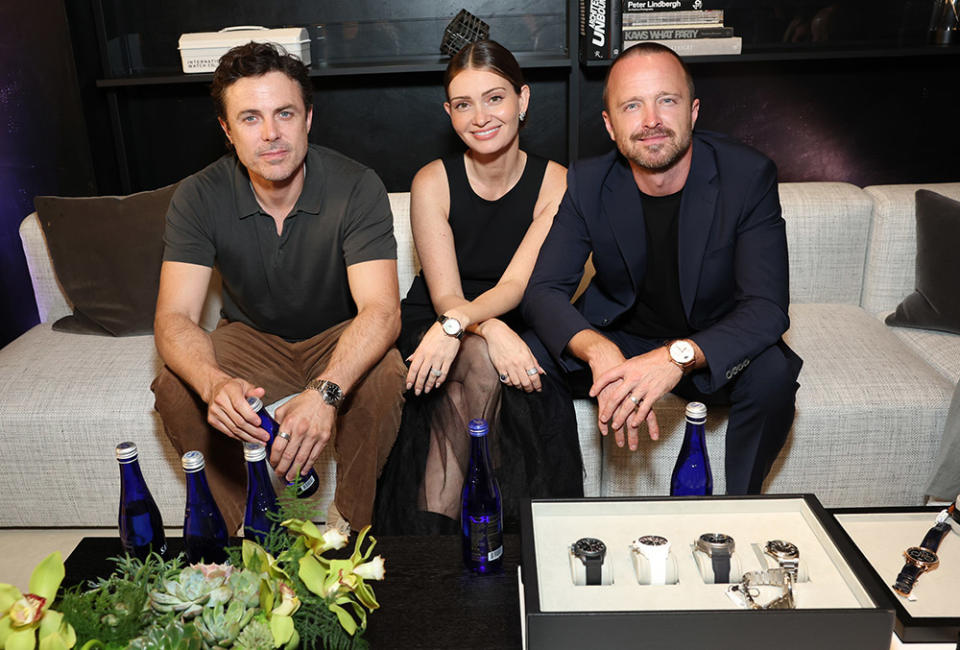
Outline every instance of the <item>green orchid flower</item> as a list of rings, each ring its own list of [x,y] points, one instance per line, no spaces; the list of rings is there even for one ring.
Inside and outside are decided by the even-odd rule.
[[[52,553],[39,563],[32,573],[29,585],[29,593],[23,594],[13,585],[0,583],[0,650],[32,650],[39,644],[40,650],[65,650],[74,646],[76,642],[76,635],[72,626],[63,620],[63,615],[50,609],[65,574],[62,556],[59,551]]]
[[[367,610],[371,611],[379,607],[372,588],[364,581],[368,579],[383,579],[385,573],[383,556],[377,556],[372,560],[368,560],[377,541],[372,537],[366,551],[361,552],[362,543],[370,527],[367,526],[359,533],[353,554],[347,560],[328,560],[312,554],[305,555],[300,559],[298,575],[309,590],[325,599],[330,610],[336,614],[341,625],[348,634],[354,635],[357,629],[364,630],[366,626]]]
[[[336,529],[331,528],[322,532],[313,522],[296,519],[285,520],[281,525],[285,526],[289,531],[302,537],[308,547],[317,557],[328,550],[344,548],[349,538]]]
[[[260,608],[266,615],[274,643],[274,647],[282,647],[286,650],[291,650],[299,645],[299,635],[295,629],[292,616],[299,608],[301,603],[295,592],[289,585],[292,581],[289,575],[281,567],[278,561],[255,542],[245,539],[242,544],[242,557],[245,568],[260,574],[259,599]]]

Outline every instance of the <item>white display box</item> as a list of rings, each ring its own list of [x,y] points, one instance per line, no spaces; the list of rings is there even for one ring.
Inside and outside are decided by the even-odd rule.
[[[831,511],[870,568],[867,578],[874,583],[870,587],[889,603],[896,615],[895,630],[901,641],[908,643],[960,643],[960,525],[952,521],[953,532],[946,535],[937,551],[941,563],[935,570],[922,574],[913,589],[909,600],[898,595],[891,587],[904,563],[903,552],[906,548],[919,545],[928,530],[934,525],[937,513],[943,508],[925,508],[838,509]]]
[[[273,43],[281,46],[289,53],[299,58],[307,67],[311,63],[309,35],[306,28],[288,28],[270,29],[245,26],[226,28],[218,32],[185,33],[180,36],[178,48],[181,54],[182,68],[185,73],[207,73],[215,71],[221,57],[231,48],[252,41]]]
[[[521,515],[522,541],[521,605],[525,648],[617,648],[642,646],[646,648],[749,647],[775,639],[777,650],[795,650],[823,647],[870,650],[889,647],[894,613],[885,603],[879,604],[859,577],[869,569],[831,515],[825,511],[813,495],[739,497],[537,500],[526,502]],[[744,571],[761,570],[768,565],[760,550],[767,540],[784,539],[797,545],[809,579],[794,586],[796,610],[742,610],[727,595],[728,585],[704,583],[691,548],[696,537],[707,532],[732,535],[741,566]],[[649,533],[669,538],[678,563],[679,582],[674,585],[640,585],[635,576],[629,549],[631,541]],[[615,582],[605,586],[576,586],[571,579],[568,547],[580,537],[597,537],[607,545],[606,562],[611,563]]]

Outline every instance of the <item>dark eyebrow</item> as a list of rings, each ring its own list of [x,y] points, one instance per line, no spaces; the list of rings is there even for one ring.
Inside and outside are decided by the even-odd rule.
[[[483,92],[480,97],[486,96],[492,93],[497,92],[505,92],[505,87],[499,86]],[[471,98],[468,96],[456,96],[451,98],[447,101],[452,102],[458,100],[464,99],[468,100]]]

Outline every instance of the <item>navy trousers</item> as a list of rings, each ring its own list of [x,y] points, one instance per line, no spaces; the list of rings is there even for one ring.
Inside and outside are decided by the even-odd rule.
[[[709,406],[730,406],[725,445],[726,493],[731,495],[760,494],[764,480],[786,440],[794,418],[796,392],[799,387],[797,380],[802,364],[801,358],[781,340],[751,360],[745,368],[716,392],[704,393],[696,387],[690,375],[685,376],[671,392],[688,401],[699,401]],[[522,336],[551,380],[551,389],[566,391],[569,397],[586,397],[593,381],[588,365],[568,356],[559,362],[551,356],[535,333],[528,331]],[[664,342],[637,337],[621,331],[605,331],[601,333],[616,343],[627,359],[663,346]]]

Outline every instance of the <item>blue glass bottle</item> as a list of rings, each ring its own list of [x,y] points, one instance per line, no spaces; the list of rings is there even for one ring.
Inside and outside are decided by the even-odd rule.
[[[276,523],[268,517],[268,513],[278,513],[277,498],[271,480],[270,474],[266,460],[266,448],[256,443],[244,443],[244,455],[248,468],[247,500],[244,519],[244,537],[263,544],[269,532]]]
[[[223,563],[226,559],[225,547],[229,539],[225,522],[211,493],[204,471],[205,461],[202,452],[194,450],[185,453],[181,460],[186,476],[187,493],[183,534],[188,563]]]
[[[471,438],[471,451],[468,469],[462,493],[461,519],[463,561],[467,568],[477,573],[483,574],[499,571],[502,567],[503,544],[502,503],[499,487],[492,469],[487,442],[488,426],[484,419],[472,419],[468,427]]]
[[[686,408],[686,425],[683,443],[671,477],[670,496],[689,495],[704,496],[713,494],[713,479],[705,439],[706,406],[699,402],[689,402]]]
[[[247,398],[247,402],[260,417],[261,421],[261,427],[270,435],[270,439],[267,443],[266,450],[267,455],[272,449],[273,443],[279,431],[279,425],[276,421],[269,413],[259,398],[251,396]],[[316,492],[319,487],[319,479],[315,469],[311,468],[310,472],[305,476],[300,477],[297,492],[297,498],[306,498],[311,496]],[[288,482],[289,486],[294,482]]]
[[[163,524],[159,510],[144,480],[138,460],[138,449],[134,442],[122,442],[116,446],[116,455],[120,470],[120,498],[118,518],[119,535],[124,552],[143,560],[153,551],[162,556],[166,555],[167,546]]]

